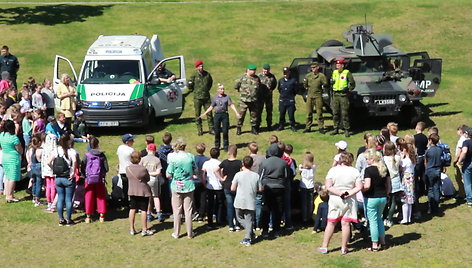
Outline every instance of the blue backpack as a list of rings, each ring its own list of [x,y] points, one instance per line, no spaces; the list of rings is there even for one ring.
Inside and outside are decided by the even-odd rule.
[[[443,142],[437,144],[442,150],[441,159],[442,165],[443,167],[447,166],[450,166],[452,161],[452,156],[451,154],[449,145],[446,143],[441,143]]]
[[[86,166],[85,175],[87,184],[92,184],[101,183],[104,176],[104,174],[102,174],[102,166],[100,156],[95,155],[88,152],[85,155],[87,159]]]

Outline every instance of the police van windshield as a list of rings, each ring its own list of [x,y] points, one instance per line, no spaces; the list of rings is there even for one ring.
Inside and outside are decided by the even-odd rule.
[[[384,72],[391,71],[397,68],[401,68],[402,64],[400,57],[362,57],[357,59],[353,59],[352,61],[347,64],[346,68],[353,73],[365,73],[380,72]]]
[[[138,60],[91,60],[85,62],[83,70],[80,81],[81,84],[128,84],[139,83],[141,78],[141,72],[140,65]]]

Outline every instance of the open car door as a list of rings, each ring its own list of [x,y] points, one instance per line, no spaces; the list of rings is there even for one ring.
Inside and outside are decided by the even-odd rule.
[[[62,74],[68,74],[71,78],[71,82],[75,87],[77,84],[77,75],[71,61],[64,57],[56,54],[55,59],[54,65],[53,82],[53,90],[56,95],[57,91],[59,85]],[[56,109],[60,109],[60,101],[61,100],[56,97],[55,99],[55,103]],[[78,94],[80,94],[79,91]]]
[[[149,97],[149,103],[156,117],[171,115],[179,115],[182,113],[184,104],[184,98],[183,94],[186,89],[186,76],[184,58],[183,56],[173,56],[175,57],[166,58],[160,61],[150,73],[146,80],[147,86],[147,93]],[[171,71],[177,77],[172,83],[164,83],[160,82],[155,74],[158,67],[165,63],[166,69]]]

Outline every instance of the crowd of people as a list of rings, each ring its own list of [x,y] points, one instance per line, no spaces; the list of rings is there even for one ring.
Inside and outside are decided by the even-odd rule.
[[[2,69],[0,87],[0,143],[2,155],[0,165],[0,193],[5,195],[7,204],[20,201],[14,196],[16,184],[22,177],[22,167],[26,168],[34,207],[46,205],[45,212],[57,212],[60,226],[75,224],[72,215],[76,205],[82,205],[85,212],[85,223],[91,223],[97,214],[99,222],[104,222],[110,205],[117,205],[129,210],[129,233],[136,236],[135,215],[140,212],[141,236],[153,235],[149,223],[156,219],[163,223],[167,217],[166,212],[171,212],[174,226],[171,236],[176,239],[181,238],[181,223],[184,218],[187,238],[195,237],[192,221],[205,222],[210,231],[227,225],[229,232],[245,230],[241,244],[248,246],[254,243],[258,231],[261,239],[272,239],[294,230],[294,216],[299,212],[300,227],[313,226],[313,233],[325,232],[319,252],[328,253],[329,243],[339,221],[342,229],[341,254],[347,254],[352,225],[357,229],[369,228],[372,243],[367,250],[374,251],[386,249],[385,230],[395,224],[408,224],[422,217],[422,213],[440,215],[440,195],[465,197],[467,206],[472,207],[472,129],[464,125],[457,128],[458,140],[454,156],[450,155],[448,146],[440,141],[438,127],[428,128],[428,135],[423,134],[426,127],[422,121],[417,124],[414,135],[397,136],[398,126],[392,121],[377,134],[366,133],[364,137],[365,145],[359,148],[355,157],[348,149],[347,141],[336,142],[337,151],[323,185],[317,175],[317,166],[313,152],[305,151],[299,165],[291,156],[294,148],[271,135],[265,155],[259,153],[261,146],[254,142],[249,143],[242,157],[238,157],[238,147],[228,142],[228,108],[232,108],[238,118],[237,135],[241,134],[242,123],[247,109],[251,112],[252,134],[258,134],[261,108],[259,104],[264,103],[270,111],[272,105],[255,98],[255,91],[261,81],[267,81],[266,87],[271,91],[278,85],[267,63],[261,77],[255,76],[255,66],[249,65],[246,73],[237,80],[235,88],[241,92],[239,111],[224,92],[224,85],[218,84],[218,94],[208,103],[209,94],[199,95],[198,89],[211,87],[211,76],[203,69],[203,61],[196,61],[196,74],[189,81],[189,89],[195,90],[196,116],[199,119],[216,112],[209,130],[215,134],[215,146],[209,149],[209,157],[205,155],[207,149],[204,143],[195,144],[196,155],[189,153],[185,139],[179,136],[174,143],[170,132],[163,133],[161,146],[157,146],[153,136],[146,136],[146,148],[137,151],[134,147],[135,135],[125,134],[116,152],[119,163],[116,176],[112,180],[112,192],[108,195],[105,178],[109,170],[106,154],[100,149],[98,138],[89,135],[81,110],[76,110],[75,98],[77,94],[68,75],[64,74],[55,94],[48,79],[39,85],[32,76],[21,87],[20,93],[16,88],[16,73],[20,65],[8,70]],[[319,91],[308,95],[310,114],[305,132],[311,131],[313,104],[318,112],[319,132],[326,133],[320,113],[320,91],[327,81],[318,71],[319,65],[312,64],[313,72],[306,76],[305,87],[313,86]],[[291,126],[294,132],[292,92],[294,80],[290,78],[290,70],[284,69],[284,77],[278,82],[283,110],[288,112]],[[443,170],[452,163],[458,169],[458,193]],[[74,142],[87,142],[87,151],[82,158],[74,148]],[[334,135],[341,127],[349,137],[349,121],[342,128],[338,116]],[[423,212],[418,199],[424,195],[428,196],[427,209]],[[60,98],[60,110],[55,114],[54,96]],[[201,120],[197,120],[198,136],[203,134]],[[228,154],[221,158],[221,131],[223,135],[223,149]],[[342,91],[351,86],[349,80],[339,87]],[[267,118],[268,129],[272,128],[271,110]],[[278,129],[283,129],[285,119],[281,117]],[[345,96],[339,91],[340,104]],[[337,62],[341,74],[343,62]],[[46,199],[43,204],[43,191]]]

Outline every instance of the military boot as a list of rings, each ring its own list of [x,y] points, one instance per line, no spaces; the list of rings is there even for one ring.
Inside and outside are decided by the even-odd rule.
[[[345,137],[349,137],[353,134],[348,130],[345,130],[344,135],[345,133]]]
[[[236,135],[241,135],[242,134],[241,127],[237,127]]]
[[[335,135],[339,134],[339,131],[336,127],[330,135],[334,136]]]
[[[321,134],[325,134],[327,131],[325,130],[327,129],[321,128],[318,130]]]
[[[282,131],[284,128],[283,124],[279,124],[279,127],[278,125],[277,131]]]
[[[198,136],[202,136],[203,134],[203,130],[202,129],[198,129]]]
[[[210,129],[209,132],[210,135],[215,135],[215,133],[213,129]]]
[[[251,129],[251,133],[255,135],[258,135],[259,134],[257,129],[258,128],[253,126]]]

